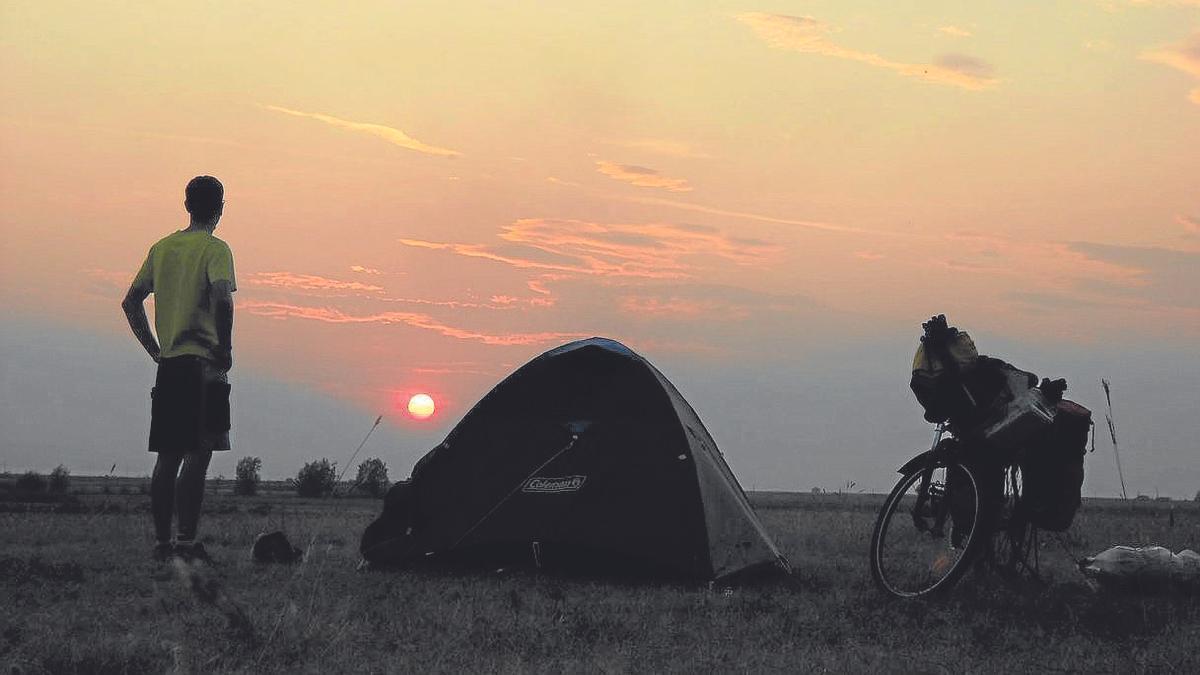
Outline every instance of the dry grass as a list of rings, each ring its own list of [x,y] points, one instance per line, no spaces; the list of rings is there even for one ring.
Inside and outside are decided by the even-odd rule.
[[[84,496],[84,503],[93,507],[107,499],[105,510],[0,513],[0,662],[9,672],[98,673],[162,672],[629,671],[775,671],[896,672],[1131,671],[1200,672],[1200,604],[1195,597],[1097,594],[1084,584],[1064,546],[1082,555],[1119,543],[1196,547],[1200,539],[1200,509],[1176,502],[1173,527],[1164,504],[1123,505],[1089,500],[1069,537],[1043,542],[1046,585],[1005,586],[991,578],[969,575],[946,600],[892,602],[872,588],[866,570],[866,545],[879,496],[762,494],[755,497],[766,525],[797,569],[794,582],[727,588],[618,583],[516,572],[356,572],[358,534],[374,515],[379,503],[365,500],[308,501],[283,496],[209,499],[203,540],[221,564],[215,568],[157,565],[149,560],[151,534],[144,496]],[[247,554],[255,533],[282,523],[294,542],[308,550],[304,563],[291,566],[255,566]]]

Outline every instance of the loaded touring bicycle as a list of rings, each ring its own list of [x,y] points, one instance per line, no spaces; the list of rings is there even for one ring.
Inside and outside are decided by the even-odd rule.
[[[923,325],[925,332],[914,360],[912,387],[929,421],[937,424],[932,447],[900,466],[901,478],[886,499],[878,515],[870,545],[870,571],[875,582],[884,592],[900,597],[919,597],[951,588],[972,564],[989,567],[1006,576],[1038,575],[1038,530],[1062,531],[1068,528],[1080,504],[1084,453],[1092,423],[1089,409],[1063,398],[1066,380],[1041,380],[998,359],[978,355],[969,335],[948,326],[940,314]]]

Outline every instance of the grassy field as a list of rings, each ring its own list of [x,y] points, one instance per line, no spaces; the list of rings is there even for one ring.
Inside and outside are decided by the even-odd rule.
[[[152,563],[148,502],[130,478],[105,492],[92,484],[74,505],[0,503],[0,663],[8,673],[504,671],[508,672],[685,671],[982,672],[1200,672],[1200,598],[1175,594],[1114,594],[1092,590],[1072,565],[1072,557],[1100,551],[1115,543],[1200,548],[1200,504],[1088,500],[1068,536],[1043,538],[1043,584],[1006,585],[987,575],[970,573],[948,597],[934,601],[893,601],[875,591],[867,573],[867,544],[880,495],[759,493],[752,496],[769,531],[796,568],[793,579],[749,586],[709,587],[618,583],[515,571],[459,573],[429,571],[357,572],[357,539],[380,505],[369,499],[302,500],[278,491],[251,499],[218,493],[207,500],[201,538],[220,565],[212,568]],[[295,566],[257,565],[249,560],[249,547],[257,532],[281,528],[308,554]]]

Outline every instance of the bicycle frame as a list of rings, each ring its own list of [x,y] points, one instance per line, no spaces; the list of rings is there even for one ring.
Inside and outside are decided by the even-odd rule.
[[[942,536],[946,515],[946,508],[928,509],[935,516],[932,526],[927,529],[919,514],[925,512],[925,508],[936,496],[931,482],[935,459],[947,459],[965,449],[958,443],[944,443],[947,432],[958,438],[950,424],[944,421],[936,425],[932,444],[930,449],[915,456],[898,469],[899,473],[906,474],[917,468],[925,467],[921,475],[917,495],[917,501],[912,514],[914,526],[923,531],[927,531],[936,536]],[[1016,518],[1018,525],[1015,529],[1021,533],[1017,558],[1010,563],[1014,569],[1020,568],[1037,578],[1039,565],[1037,545],[1038,540],[1037,529],[1025,520],[1019,504],[1014,504],[1014,511],[1006,514],[1009,518]],[[1003,488],[997,493],[988,492],[989,505],[985,507],[990,511],[996,508],[998,503],[989,500],[999,499],[1003,493],[1020,494],[1015,471],[1019,469],[1019,462],[1013,458],[992,462],[982,461],[976,455],[965,458],[977,469],[979,479],[985,481],[980,487],[987,486],[988,467],[1002,473]],[[1012,529],[1015,521],[1010,520],[1005,522],[994,521],[991,525],[993,532]],[[1001,515],[993,512],[994,517]]]
[[[930,482],[932,477],[933,463],[926,461],[938,452],[938,447],[946,430],[946,423],[937,423],[933,443],[930,450],[918,455],[900,467],[899,473],[903,474],[923,464],[927,467],[922,473],[917,494],[917,500],[911,513],[914,526],[919,530],[926,531],[925,524],[920,515],[925,509],[930,500],[932,493]],[[934,517],[934,523],[928,531],[937,536],[942,536],[947,511],[943,508],[932,509]]]

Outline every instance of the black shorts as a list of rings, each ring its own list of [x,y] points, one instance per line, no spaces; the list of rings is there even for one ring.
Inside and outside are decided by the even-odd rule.
[[[151,421],[149,451],[171,453],[208,452],[229,450],[230,408],[230,386],[225,372],[218,369],[209,360],[196,356],[182,356],[160,360],[155,385],[151,392]]]

